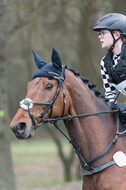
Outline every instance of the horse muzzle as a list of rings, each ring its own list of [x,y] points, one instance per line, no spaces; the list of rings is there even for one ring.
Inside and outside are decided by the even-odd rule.
[[[27,139],[33,136],[34,134],[34,126],[30,126],[29,128],[25,122],[19,122],[18,124],[17,122],[15,126],[11,125],[10,126],[11,130],[14,132],[15,136],[19,139]]]

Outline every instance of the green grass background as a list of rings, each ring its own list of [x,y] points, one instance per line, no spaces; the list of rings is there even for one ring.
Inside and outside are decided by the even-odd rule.
[[[52,140],[34,140],[22,141],[16,140],[11,143],[11,147],[12,157],[14,169],[17,188],[17,190],[27,190],[34,189],[37,187],[43,187],[43,186],[47,187],[58,184],[63,184],[65,183],[63,173],[63,167],[59,157],[58,158],[57,148],[55,144]],[[64,141],[66,142],[62,142],[63,144],[64,151],[66,155],[69,153],[70,147],[71,146],[68,142]]]

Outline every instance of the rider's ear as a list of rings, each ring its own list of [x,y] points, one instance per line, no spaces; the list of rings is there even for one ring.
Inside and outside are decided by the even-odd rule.
[[[53,48],[52,55],[51,60],[52,58],[52,63],[55,68],[58,69],[62,70],[62,64],[59,54],[56,49]]]
[[[34,57],[35,62],[39,70],[40,69],[43,67],[43,66],[47,64],[44,60],[40,58],[34,50],[32,50]]]

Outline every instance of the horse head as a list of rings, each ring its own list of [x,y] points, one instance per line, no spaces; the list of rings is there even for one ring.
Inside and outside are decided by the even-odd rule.
[[[63,84],[63,83],[65,79],[65,67],[62,63],[60,57],[58,53],[55,49],[53,49],[51,61],[51,63],[47,63],[43,60],[33,51],[34,59],[36,64],[38,68],[32,75],[32,79],[28,84],[26,97],[20,103],[20,107],[11,122],[10,126],[12,130],[15,134],[17,138],[21,139],[25,139],[29,138],[33,135],[35,130],[38,126],[42,124],[42,122],[43,118],[56,117],[60,117],[66,114],[68,110],[69,104],[69,95]]]

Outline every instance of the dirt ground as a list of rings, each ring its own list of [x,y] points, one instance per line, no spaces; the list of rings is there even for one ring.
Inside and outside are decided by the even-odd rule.
[[[81,190],[82,188],[81,189],[82,185],[82,182],[72,182],[74,183],[69,183],[62,185],[57,185],[50,187],[46,188],[48,187],[44,187],[37,189],[34,190],[46,190],[44,189],[49,190]]]

